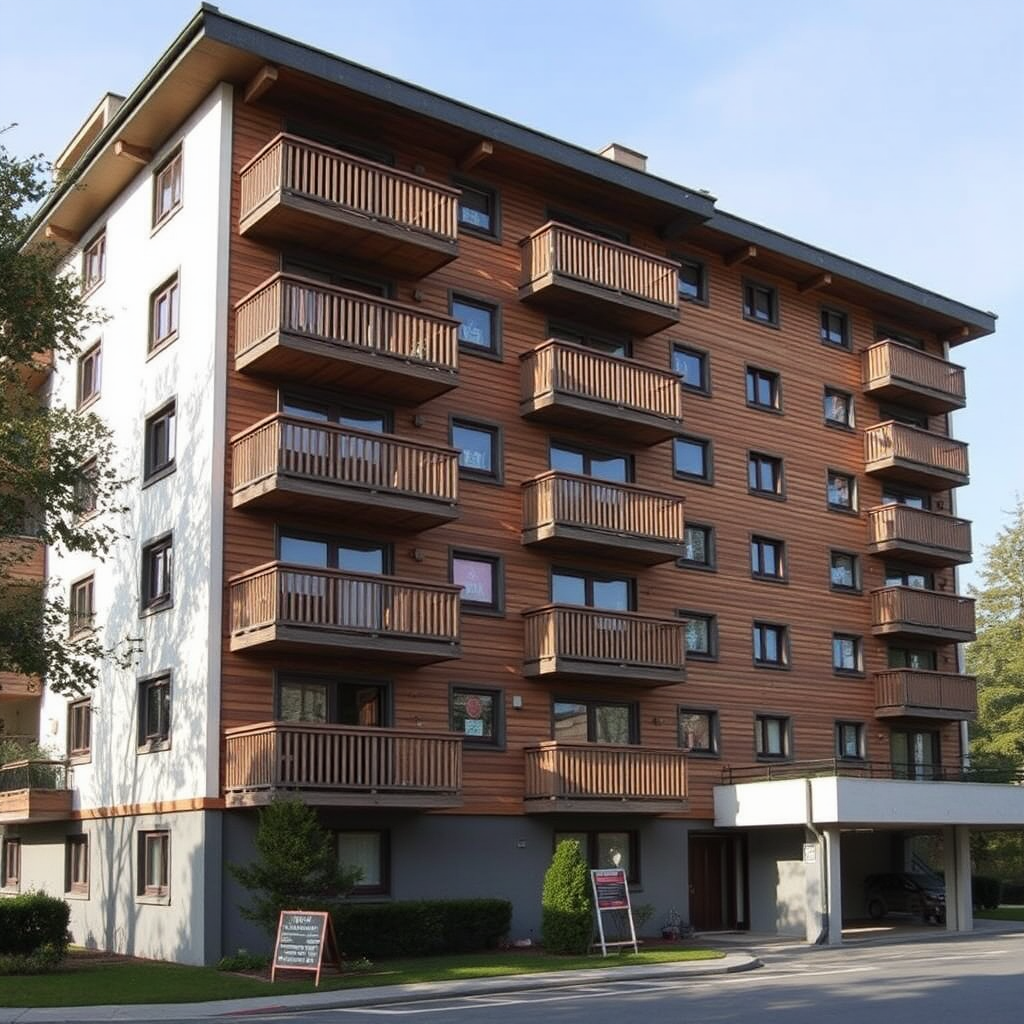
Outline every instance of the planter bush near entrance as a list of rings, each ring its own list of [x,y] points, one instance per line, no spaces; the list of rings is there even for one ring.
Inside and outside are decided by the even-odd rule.
[[[592,904],[588,869],[577,840],[563,840],[558,845],[544,879],[542,902],[542,943],[547,952],[571,954],[586,953],[591,943],[594,931]]]

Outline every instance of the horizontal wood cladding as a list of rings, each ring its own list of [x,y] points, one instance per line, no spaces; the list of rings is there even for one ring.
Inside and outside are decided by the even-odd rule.
[[[461,610],[461,658],[417,668],[348,653],[253,655],[229,650],[226,609],[221,714],[225,729],[273,720],[275,673],[373,679],[389,686],[388,727],[433,734],[450,730],[449,695],[452,686],[494,690],[498,695],[501,742],[493,748],[465,746],[462,806],[437,813],[523,814],[527,751],[552,738],[552,700],[601,700],[633,704],[640,750],[677,750],[679,709],[712,711],[718,715],[718,756],[687,755],[687,808],[662,812],[707,820],[713,815],[711,793],[724,767],[756,761],[754,723],[758,713],[790,717],[794,759],[832,758],[836,721],[862,722],[867,759],[887,759],[890,727],[876,719],[874,674],[887,669],[887,640],[873,635],[870,591],[884,586],[887,558],[868,557],[867,510],[882,504],[883,481],[865,473],[863,429],[890,418],[862,388],[862,352],[874,343],[877,318],[869,309],[838,304],[848,321],[849,350],[821,342],[821,308],[832,306],[827,289],[800,292],[799,283],[760,272],[758,258],[729,267],[716,253],[658,239],[653,224],[620,220],[612,203],[587,209],[564,194],[540,192],[529,178],[509,178],[510,160],[481,161],[467,177],[499,198],[500,239],[461,231],[458,258],[421,280],[412,273],[392,278],[391,298],[437,317],[448,317],[452,295],[497,307],[500,338],[492,353],[461,345],[456,388],[416,405],[394,408],[393,435],[420,444],[448,447],[453,418],[493,430],[499,470],[491,480],[463,471],[458,483],[458,518],[421,533],[405,533],[369,513],[340,510],[332,526],[337,535],[380,538],[391,543],[395,576],[447,585],[453,550],[501,558],[505,601],[493,615]],[[708,303],[681,302],[679,324],[630,343],[637,366],[669,371],[675,344],[706,354],[708,394],[683,388],[680,433],[708,442],[708,479],[699,481],[674,475],[672,438],[652,443],[616,429],[599,433],[578,416],[547,423],[522,417],[520,362],[549,338],[556,318],[518,299],[522,270],[518,243],[548,221],[551,206],[628,231],[630,245],[656,255],[704,261]],[[523,673],[526,610],[549,604],[552,567],[576,568],[633,579],[637,615],[674,620],[680,611],[714,616],[713,649],[709,658],[686,657],[686,681],[638,690],[615,672],[583,679],[528,679]],[[554,551],[523,541],[522,485],[548,471],[551,440],[631,457],[633,485],[685,502],[686,523],[714,528],[713,569],[681,568],[672,561],[648,567],[569,545]],[[276,558],[275,528],[313,529],[303,499],[261,513],[225,508],[225,580]],[[385,118],[374,135],[378,145],[393,150],[397,167],[444,184],[464,180],[453,163],[430,150],[428,133]],[[227,435],[231,438],[277,410],[276,383],[229,369]],[[232,234],[231,293],[232,305],[281,269],[281,249]],[[238,103],[234,161],[236,171],[286,126],[282,111]],[[776,669],[753,665],[752,628],[755,621],[787,627],[786,662]],[[756,279],[777,290],[778,326],[743,319],[743,280]],[[750,452],[782,460],[781,492],[765,497],[747,489]],[[785,580],[758,579],[751,574],[751,537],[782,543]],[[779,407],[768,410],[747,405],[746,378],[749,367],[777,374]],[[835,633],[860,637],[863,662],[856,673],[833,672],[831,643]],[[858,588],[842,591],[830,587],[830,552],[850,552],[859,558]],[[854,509],[838,512],[827,505],[828,472],[848,474],[856,481]],[[826,387],[849,395],[852,427],[829,426],[822,411]],[[959,751],[956,723],[938,721],[944,761],[955,764]],[[954,647],[938,645],[937,669],[956,672]],[[357,111],[331,110],[340,126],[359,127]],[[950,511],[949,493],[932,492],[933,511]],[[952,589],[952,571],[938,567],[935,586]],[[931,433],[947,434],[944,415],[927,421]],[[314,373],[301,383],[313,388],[333,386]],[[599,318],[578,325],[600,333],[607,325]],[[942,354],[937,338],[927,337],[928,352]],[[238,173],[232,186],[237,224]]]

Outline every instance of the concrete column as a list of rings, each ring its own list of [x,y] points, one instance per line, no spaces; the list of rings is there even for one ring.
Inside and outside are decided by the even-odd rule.
[[[953,932],[973,931],[972,883],[971,879],[970,832],[967,826],[944,827],[943,835],[946,900],[946,930]]]
[[[821,834],[824,840],[820,842],[812,829],[807,829],[805,835],[804,859],[805,867],[806,931],[807,941],[812,944],[822,941],[829,945],[840,945],[842,941],[842,898],[840,852],[840,830],[836,827],[824,829]]]
[[[827,941],[829,945],[840,945],[842,941],[842,919],[843,915],[840,848],[840,830],[837,826],[824,829],[827,850],[826,871],[829,915],[828,920],[829,924]]]
[[[818,942],[824,928],[827,911],[827,903],[825,885],[825,866],[826,852],[823,844],[811,829],[807,828],[804,835],[803,857],[805,876],[805,902],[806,914],[805,918],[806,940],[810,945]]]

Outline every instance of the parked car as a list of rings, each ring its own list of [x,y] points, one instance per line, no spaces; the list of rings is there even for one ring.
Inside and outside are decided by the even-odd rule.
[[[946,912],[944,883],[940,880],[921,873],[894,872],[870,875],[865,880],[865,904],[869,917],[877,920],[890,913],[907,913],[919,917],[926,922],[945,923]]]

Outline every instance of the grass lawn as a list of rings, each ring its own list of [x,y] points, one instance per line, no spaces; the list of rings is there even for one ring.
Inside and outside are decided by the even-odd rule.
[[[312,980],[280,980],[273,985],[261,978],[224,973],[214,969],[111,957],[73,950],[63,971],[33,976],[4,976],[0,982],[0,1007],[38,1007],[185,1002],[306,993],[315,991]],[[500,952],[382,961],[364,973],[348,975],[322,976],[320,991],[398,984],[483,978],[534,973],[721,958],[722,952],[704,949],[661,948],[639,952],[602,956],[563,957],[534,952]]]
[[[974,917],[992,920],[1015,921],[1024,921],[1024,906],[1006,906],[991,910],[975,910]]]

